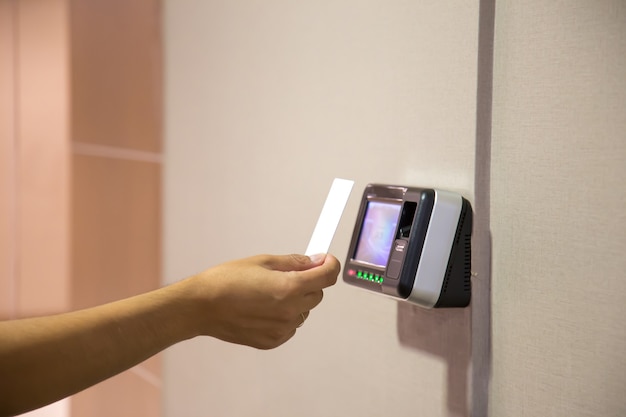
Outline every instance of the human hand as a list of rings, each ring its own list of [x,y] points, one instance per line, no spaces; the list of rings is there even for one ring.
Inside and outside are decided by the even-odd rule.
[[[0,397],[0,415],[16,415],[66,397],[127,369],[174,344],[197,335],[207,335],[231,342],[266,349],[278,346],[291,338],[310,310],[321,302],[324,288],[335,284],[340,267],[338,260],[329,254],[311,258],[303,255],[272,256],[263,255],[223,264],[182,281],[147,293],[95,307],[62,314],[0,322],[0,392],[8,394]]]
[[[335,284],[340,270],[340,262],[333,255],[321,255],[310,257],[303,255],[286,255],[280,256],[261,255],[230,262],[209,269],[187,280],[194,302],[194,320],[197,324],[197,334],[212,336],[228,342],[252,346],[261,349],[269,349],[279,346],[291,338],[313,308],[321,302],[323,297],[323,289]]]

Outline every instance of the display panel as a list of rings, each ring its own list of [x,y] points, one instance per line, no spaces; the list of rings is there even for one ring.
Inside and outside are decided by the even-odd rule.
[[[396,228],[401,207],[400,203],[375,201],[369,201],[367,205],[366,211],[361,229],[354,259],[358,261],[367,263],[382,267],[386,266],[390,250],[395,237]]]

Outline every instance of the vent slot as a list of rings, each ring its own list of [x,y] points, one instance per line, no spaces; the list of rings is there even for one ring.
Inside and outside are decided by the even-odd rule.
[[[454,239],[454,246],[457,250],[455,252],[450,254],[450,261],[449,261],[445,276],[441,294],[446,294],[451,276],[452,276],[452,271],[455,265],[456,252],[461,248],[463,249],[465,254],[464,259],[464,277],[464,289],[470,291],[471,248],[471,234],[462,234],[467,214],[467,210],[462,210],[461,216]],[[464,240],[463,245],[459,245],[462,236]]]
[[[472,220],[472,211],[468,201],[463,199],[462,208],[458,224],[453,243],[453,248],[451,252],[441,290],[440,295],[435,307],[466,307],[471,302],[471,244]]]

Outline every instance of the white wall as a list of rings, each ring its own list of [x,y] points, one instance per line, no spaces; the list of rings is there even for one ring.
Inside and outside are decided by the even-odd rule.
[[[626,117],[626,4],[623,0],[551,2],[528,0],[496,2],[496,19],[491,184],[493,248],[493,374],[491,397],[491,415],[500,417],[551,416],[626,416],[626,309],[624,299],[626,292]]]
[[[496,10],[493,124],[491,168],[474,165],[478,4],[415,4],[399,2],[358,2],[299,4],[291,2],[166,2],[167,129],[165,274],[169,282],[220,261],[260,252],[303,251],[332,177],[340,176],[357,179],[357,195],[368,180],[433,185],[456,189],[471,197],[478,189],[473,180],[491,172],[490,206],[493,241],[493,369],[489,401],[492,416],[626,416],[626,329],[624,318],[626,225],[626,2],[618,1],[524,2],[499,1]],[[469,311],[424,312],[338,284],[290,343],[272,352],[260,352],[206,339],[179,345],[166,353],[166,416],[221,415],[377,416],[382,415],[467,415],[467,366],[470,356]],[[331,251],[344,258],[358,199],[353,196]]]
[[[302,252],[305,248],[333,177],[356,179],[355,191],[330,252],[344,260],[360,196],[368,181],[435,186],[459,191],[473,199],[474,179],[478,18],[478,2],[344,1],[299,2],[279,0],[255,2],[223,1],[165,1],[166,91],[165,232],[165,279],[170,282],[225,260],[266,252],[277,253]],[[165,413],[169,416],[401,416],[467,416],[468,379],[470,354],[470,309],[434,312],[399,305],[394,301],[337,283],[291,342],[273,351],[258,351],[205,338],[181,344],[165,353]]]

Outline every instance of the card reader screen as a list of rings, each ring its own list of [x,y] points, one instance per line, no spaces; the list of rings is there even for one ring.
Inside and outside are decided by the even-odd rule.
[[[400,203],[394,203],[375,201],[369,201],[367,205],[366,212],[360,234],[354,259],[363,262],[386,268],[388,258],[394,239],[399,215],[401,207]]]

